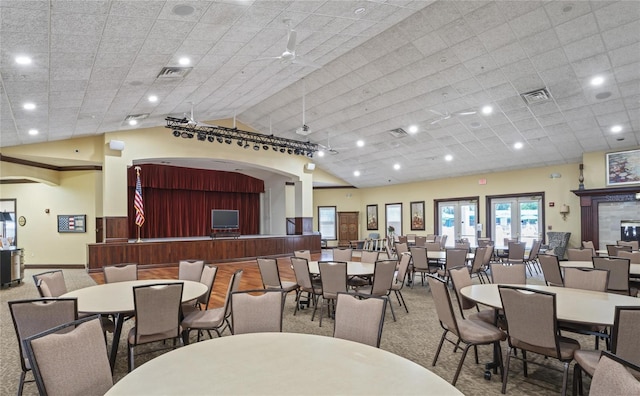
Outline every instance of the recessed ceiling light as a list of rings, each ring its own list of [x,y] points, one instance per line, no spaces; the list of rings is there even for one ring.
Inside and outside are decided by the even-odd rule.
[[[186,16],[192,14],[195,10],[195,8],[189,5],[180,4],[173,7],[172,12],[176,15],[182,16]]]
[[[600,76],[596,76],[591,79],[590,84],[594,86],[599,86],[603,84],[604,82],[604,77]]]
[[[158,101],[158,97],[154,95],[150,95],[148,98],[149,102],[156,102]]]
[[[521,149],[523,147],[523,143],[521,142],[517,142],[514,144],[514,148],[517,149]]]
[[[133,126],[136,125],[137,125],[138,121],[134,119],[128,121],[129,125]]]
[[[366,143],[362,140],[358,140],[356,143],[358,147],[363,147],[365,144]]]
[[[27,65],[32,63],[32,61],[30,57],[26,56],[17,56],[15,59],[16,63],[22,65]]]
[[[417,133],[418,129],[419,128],[415,125],[411,125],[410,127],[409,125],[408,132],[413,134],[416,133]]]
[[[611,92],[607,91],[605,91],[603,92],[597,93],[595,96],[595,98],[601,100],[609,98],[611,96]]]
[[[357,15],[363,14],[366,10],[366,8],[364,7],[359,7],[354,10],[354,14]]]
[[[610,131],[614,133],[618,133],[622,131],[622,126],[618,125],[615,125],[611,127]]]
[[[400,164],[397,163],[393,165],[393,167],[395,170],[399,170],[401,168]]]
[[[362,173],[358,170],[357,170],[353,172],[353,175],[357,177],[359,177],[361,174]]]
[[[39,131],[36,129],[29,129],[28,133],[33,136],[38,135]]]
[[[451,161],[453,160],[453,156],[449,154],[445,156],[445,160],[447,161]]]
[[[486,115],[491,114],[493,111],[493,107],[489,105],[486,105],[482,107],[482,113]]]
[[[34,110],[36,107],[36,105],[32,103],[25,103],[23,106],[24,109],[29,110]]]
[[[179,64],[183,66],[189,65],[190,63],[190,59],[186,57],[183,57],[179,59]]]
[[[317,152],[317,155],[320,157],[324,157],[325,154],[323,150],[321,150]]]

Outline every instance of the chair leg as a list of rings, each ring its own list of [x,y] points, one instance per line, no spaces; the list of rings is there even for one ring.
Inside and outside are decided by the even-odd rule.
[[[445,340],[446,335],[448,331],[449,330],[444,330],[440,341],[435,355],[432,364],[432,366],[435,366],[440,352],[442,347]]]
[[[477,345],[474,345],[474,349],[475,361],[476,364],[479,364],[478,354]]]
[[[321,309],[320,313],[319,326],[320,328],[322,325],[323,313],[325,302],[326,301],[323,296],[322,302],[320,307]],[[329,308],[327,304],[327,308],[329,311]]]
[[[130,344],[128,346],[129,355],[128,358],[128,372],[130,372],[135,368],[134,365],[134,346]]]
[[[409,313],[406,303],[400,290],[396,290],[396,296],[399,296],[402,301],[402,305],[404,306],[406,313]]]
[[[21,371],[21,372],[18,391],[17,395],[20,396],[22,395],[25,381],[26,373],[25,371]]]
[[[582,381],[581,374],[582,370],[579,364],[575,363],[577,364],[574,364],[574,369],[572,387],[572,393],[574,396],[578,395],[578,388],[580,388],[579,391],[581,396],[582,394]]]
[[[507,354],[504,371],[503,376],[502,384],[501,393],[504,394],[506,393],[506,389],[510,363],[511,351],[512,347],[511,349],[510,345],[507,349]]]
[[[300,300],[300,296],[302,292],[301,290],[296,290],[295,307],[294,312],[294,316],[296,316],[296,314],[299,309]]]
[[[389,296],[386,296],[387,302],[388,300],[388,305],[390,308],[394,322],[396,322],[396,318],[393,307],[391,303],[391,298],[390,300]]]
[[[456,383],[467,353],[471,345],[472,344],[468,344],[464,349],[461,357],[456,370],[452,383],[454,387]]]
[[[566,396],[567,390],[569,371],[569,362],[564,362],[563,364],[564,368],[563,373],[562,393],[562,396]]]
[[[526,354],[526,350],[522,349],[522,353],[523,357],[522,356],[523,364],[523,369],[524,377],[528,377],[528,367]]]

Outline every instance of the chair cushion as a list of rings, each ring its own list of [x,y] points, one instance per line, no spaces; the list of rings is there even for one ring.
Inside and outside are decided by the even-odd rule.
[[[177,333],[173,330],[161,333],[142,335],[139,338],[139,340],[136,344],[135,339],[136,333],[136,329],[134,326],[130,331],[128,337],[128,343],[131,345],[138,345],[156,341],[159,341],[175,337],[179,337],[182,331],[180,326]]]
[[[470,315],[468,319],[472,320],[476,320],[480,321],[493,325],[496,323],[496,314],[495,310],[491,309],[485,309],[487,310],[482,310],[478,312],[475,312]]]
[[[569,360],[573,359],[574,353],[576,350],[580,349],[580,345],[578,341],[567,337],[559,336],[560,357],[555,356],[557,353],[555,347],[551,348],[543,347],[526,343],[510,336],[512,346],[517,348],[526,350],[546,356],[559,358],[561,360]]]
[[[202,311],[195,311],[186,316],[181,323],[181,326],[186,329],[209,329],[219,327],[224,322],[225,310],[223,306],[219,308]]]
[[[601,351],[593,350],[577,350],[574,354],[574,359],[580,366],[583,370],[591,376],[593,376],[597,365],[600,359]]]
[[[465,341],[471,343],[489,343],[497,341],[501,341],[506,339],[506,334],[495,326],[482,321],[473,320],[469,319],[470,320],[459,320],[458,322],[459,336]]]

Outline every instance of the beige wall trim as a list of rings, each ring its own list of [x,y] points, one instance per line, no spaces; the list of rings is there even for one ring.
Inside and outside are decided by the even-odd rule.
[[[52,170],[59,171],[81,171],[94,170],[101,171],[103,166],[97,165],[68,166],[57,166],[38,162],[21,159],[12,157],[8,157],[4,155],[0,154],[0,161],[3,162],[13,163],[21,165],[39,168]]]

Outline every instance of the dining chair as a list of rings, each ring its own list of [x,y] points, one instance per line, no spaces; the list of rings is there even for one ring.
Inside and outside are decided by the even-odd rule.
[[[609,352],[603,352],[602,356],[599,361],[593,376],[589,396],[596,396],[625,395],[636,395],[640,394],[640,383],[637,378],[632,373],[640,373],[640,365],[633,364]]]
[[[458,319],[454,312],[450,294],[445,281],[442,280],[433,275],[428,275],[427,278],[435,305],[438,319],[443,330],[442,335],[431,366],[435,366],[445,340],[455,346],[454,352],[458,347],[459,343],[465,344],[465,346],[452,381],[452,386],[456,384],[458,378],[468,350],[471,346],[484,345],[493,345],[494,349],[494,355],[498,362],[497,362],[502,373],[503,368],[501,359],[500,342],[506,339],[506,334],[496,326],[480,321],[465,319]],[[451,340],[447,338],[448,333],[452,333],[458,340]],[[476,353],[476,363],[478,363],[478,358]]]
[[[122,264],[110,265],[102,267],[105,283],[111,283],[138,280],[138,265],[135,263],[124,263]]]
[[[310,250],[297,250],[295,251],[294,252],[294,257],[298,257],[308,259],[306,260],[311,261],[311,254]]]
[[[566,249],[567,257],[568,261],[592,261],[593,254],[593,250],[589,249],[585,249],[568,248]]]
[[[23,341],[27,338],[59,325],[73,321],[77,319],[77,299],[73,298],[49,298],[45,299],[30,299],[9,301],[8,304],[17,339],[21,366],[21,372],[18,389],[18,395],[22,395],[25,382],[26,375],[32,368],[32,364],[29,362],[26,351],[23,346]]]
[[[487,283],[491,283],[485,269],[485,259],[487,252],[489,249],[488,245],[483,247],[477,247],[474,253],[474,258],[471,266],[469,269],[470,275],[471,277],[476,276],[481,283],[485,283],[483,277],[486,277]]]
[[[219,338],[228,327],[232,333],[233,332],[230,320],[231,312],[231,306],[230,301],[232,293],[238,290],[242,278],[243,270],[239,269],[234,272],[230,278],[223,306],[215,309],[207,309],[203,311],[194,311],[184,317],[180,324],[182,331],[182,339],[184,344],[189,344],[189,335],[192,330],[197,330],[197,342],[199,342],[204,331],[208,331],[211,338],[210,330],[214,330]]]
[[[554,255],[541,254],[537,256],[540,264],[545,282],[547,286],[557,286],[561,287],[564,286],[564,282],[560,265],[558,259],[558,257]]]
[[[501,284],[526,284],[526,269],[524,264],[520,264],[506,265],[499,263],[490,263],[490,268],[492,283]]]
[[[410,245],[415,245],[415,239],[417,235],[418,234],[406,234],[407,242]]]
[[[282,332],[283,311],[286,292],[281,289],[265,289],[261,290],[249,290],[232,292],[231,297],[231,313],[232,335],[265,332]]]
[[[564,277],[563,279],[565,288],[571,288],[604,292],[607,290],[609,274],[609,270],[577,267],[564,267]]]
[[[448,235],[444,234],[445,235],[442,235],[439,241],[440,245],[440,249],[443,250],[446,248],[446,242],[448,238]]]
[[[637,335],[637,330],[640,326],[640,307],[634,306],[616,306],[615,311],[614,322],[611,333],[611,352],[621,358],[636,365],[640,365],[640,339]],[[593,378],[593,376],[601,356],[601,351],[595,350],[586,350],[582,349],[575,352],[574,357],[576,363],[574,367],[573,395],[577,395],[576,388],[579,390],[579,394],[583,394],[582,375],[583,371]]]
[[[187,280],[197,282],[199,282],[204,266],[204,260],[180,260],[179,262],[178,279],[183,280]]]
[[[594,268],[599,269],[605,269],[609,270],[609,278],[607,286],[607,291],[613,293],[629,295],[635,296],[637,294],[637,290],[632,294],[629,283],[630,271],[630,260],[626,258],[614,257],[602,257],[598,256],[592,258]]]
[[[158,283],[154,284],[133,287],[135,318],[135,326],[131,329],[127,338],[129,355],[128,364],[129,372],[135,368],[136,346],[168,340],[174,341],[172,346],[168,347],[164,344],[156,348],[147,348],[137,355],[176,347],[176,343],[181,347],[183,343],[180,332],[181,301],[182,299],[183,283]]]
[[[444,268],[437,269],[437,274],[446,281],[449,282],[449,271],[450,269],[462,266],[466,268],[468,249],[452,248],[454,249],[446,249],[445,254],[445,264]]]
[[[53,270],[33,275],[33,279],[37,289],[41,297],[59,297],[68,292],[64,278],[64,274],[62,270]]]
[[[394,321],[395,323],[396,319],[393,307],[389,298],[391,291],[397,265],[398,264],[396,260],[379,260],[375,262],[373,282],[369,290],[358,290],[359,295],[379,297],[389,301],[388,306],[390,307]]]
[[[282,289],[285,293],[285,298],[288,293],[293,291],[297,292],[299,285],[294,281],[282,281],[280,275],[277,260],[272,258],[256,258],[257,263],[261,277],[264,290],[265,289]]]
[[[338,292],[336,299],[335,317],[334,326],[333,337],[366,344],[375,347],[379,349],[383,327],[386,308],[387,300],[377,296]]]
[[[631,246],[619,245],[606,245],[607,251],[608,256],[612,257],[614,256],[618,256],[619,252],[622,251],[632,251],[632,247]]]
[[[350,248],[334,248],[332,252],[333,252],[333,261],[341,261],[345,262],[352,261],[352,257],[353,250]]]
[[[409,273],[409,265],[411,261],[411,253],[406,252],[401,255],[400,259],[394,279],[391,286],[391,290],[395,293],[397,299],[400,306],[404,306],[406,313],[409,313],[407,305],[401,292],[403,288]]]
[[[526,242],[509,242],[508,247],[509,251],[506,260],[507,263],[512,264],[524,264],[524,258],[526,246]]]
[[[427,237],[425,236],[416,236],[415,239],[414,245],[418,247],[425,247],[425,245],[427,241]]]
[[[400,255],[406,252],[409,252],[409,248],[407,243],[401,243],[397,242],[399,243],[395,243],[395,250],[397,257],[400,257]]]
[[[477,238],[477,241],[478,247],[485,247],[490,244],[492,244],[492,242],[491,238],[483,237],[479,237],[481,238]]]
[[[596,256],[596,249],[594,244],[593,241],[582,241],[581,246],[585,249],[591,249],[593,253],[592,252],[592,256]]]
[[[215,266],[206,265],[203,269],[199,282],[206,286],[207,286],[207,292],[193,301],[186,302],[181,304],[182,313],[183,318],[194,311],[199,310],[207,310],[211,295],[211,294],[216,277],[218,268]]]
[[[391,258],[397,258],[398,256],[395,249],[394,244],[391,238],[385,238],[385,249],[388,257]]]
[[[327,261],[322,261],[318,263],[322,288],[322,301],[320,315],[319,326],[322,326],[324,307],[326,304],[328,316],[332,316],[332,306],[335,306],[335,300],[338,292],[347,292],[347,262]]]
[[[536,274],[540,272],[540,265],[538,259],[538,257],[542,243],[542,241],[538,240],[533,240],[531,248],[528,254],[525,254],[524,261],[528,268],[530,273],[533,274],[533,270],[535,270]]]
[[[419,273],[421,276],[422,285],[424,285],[425,274],[434,273],[438,268],[430,267],[427,256],[427,249],[419,247],[412,246],[410,249],[412,259],[411,264],[411,287],[413,288],[415,281],[415,274]]]
[[[566,395],[570,364],[573,359],[574,352],[580,348],[579,342],[570,338],[560,336],[557,327],[556,302],[556,294],[522,287],[499,285],[498,288],[505,316],[508,323],[507,335],[508,344],[501,393],[505,394],[507,385],[510,367],[510,361],[512,357],[523,360],[523,376],[528,377],[528,363],[535,363],[527,360],[527,352],[539,354],[546,357],[558,359],[563,365],[562,396]],[[511,353],[515,348],[521,351],[522,358]]]
[[[455,241],[454,248],[457,249],[463,249],[467,251],[468,252],[470,248],[470,242],[466,241],[467,242],[461,242],[457,241],[456,243]]]
[[[365,263],[370,263],[372,264],[379,260],[380,255],[378,251],[366,251],[366,250],[361,252],[361,257],[360,262]]]
[[[627,241],[619,240],[616,242],[618,246],[630,246],[632,251],[636,251],[639,250],[640,241]]]
[[[461,294],[460,290],[465,287],[470,286],[473,284],[468,268],[465,266],[460,266],[449,269],[449,274],[456,296],[461,316],[464,319],[479,320],[492,325],[496,323],[497,317],[496,318],[497,313],[495,309],[486,309],[480,310],[478,304],[474,301],[467,298]],[[467,315],[469,317],[465,319],[465,310],[475,309],[477,311]]]
[[[398,243],[403,243],[408,245],[408,237],[405,235],[401,235],[399,236],[398,237]]]
[[[294,317],[300,308],[300,300],[302,293],[307,293],[307,301],[310,305],[312,303],[314,307],[313,316],[314,316],[317,309],[317,302],[319,297],[322,293],[321,283],[312,277],[309,270],[308,259],[301,257],[290,257],[291,262],[296,280],[299,286],[296,292],[296,304],[294,312]]]
[[[113,379],[105,342],[103,336],[102,323],[98,314],[62,324],[26,338],[24,344],[40,395],[101,395],[107,392],[113,385]]]

